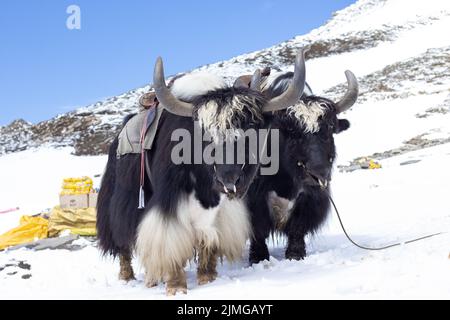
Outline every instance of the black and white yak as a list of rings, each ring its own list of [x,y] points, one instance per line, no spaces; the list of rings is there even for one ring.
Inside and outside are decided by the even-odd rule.
[[[348,129],[350,125],[349,121],[345,119],[338,119],[338,115],[348,109],[356,102],[358,94],[358,84],[353,72],[345,71],[348,87],[346,94],[338,103],[322,97],[304,94],[298,103],[284,110],[274,113],[272,120],[272,129],[280,129],[280,169],[276,175],[258,177],[252,185],[247,195],[248,206],[252,219],[253,236],[251,240],[249,263],[257,263],[270,258],[266,240],[271,234],[278,233],[284,234],[287,238],[287,247],[285,253],[287,259],[301,260],[306,256],[305,236],[316,232],[324,222],[330,207],[328,195],[330,186],[332,167],[336,155],[334,139],[333,135]],[[292,73],[268,76],[267,87],[263,91],[267,98],[278,95],[286,89],[292,78]]]
[[[145,270],[145,283],[150,287],[165,280],[167,295],[188,291],[184,269],[186,262],[198,254],[198,269],[197,274],[199,285],[216,279],[216,265],[218,257],[225,257],[231,262],[241,257],[242,251],[251,232],[250,219],[243,198],[257,173],[259,164],[251,164],[246,150],[246,164],[228,163],[195,164],[192,151],[191,163],[174,164],[170,156],[177,143],[170,138],[176,130],[182,129],[194,136],[194,130],[199,128],[212,136],[220,134],[228,138],[231,131],[266,128],[269,124],[264,121],[264,113],[285,109],[296,102],[303,92],[305,76],[304,55],[302,51],[297,56],[293,80],[284,93],[272,99],[266,99],[259,90],[260,74],[256,71],[250,88],[227,86],[222,78],[203,75],[187,75],[175,81],[170,89],[166,86],[161,58],[157,61],[154,73],[154,85],[157,98],[164,110],[159,122],[155,139],[151,150],[146,151],[150,169],[145,178],[146,210],[138,209],[140,165],[139,155],[130,154],[117,159],[116,154],[118,142],[117,138],[112,144],[98,199],[97,227],[100,247],[103,252],[120,258],[120,278],[127,281],[134,278],[131,260],[134,251]],[[205,151],[208,145],[200,142],[200,151]],[[236,134],[234,144],[241,138]],[[192,149],[198,148],[192,140]]]

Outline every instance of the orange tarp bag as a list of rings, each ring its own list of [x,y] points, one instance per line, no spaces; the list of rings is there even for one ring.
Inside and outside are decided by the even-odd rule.
[[[19,227],[13,229],[7,232],[0,236],[0,250],[3,250],[11,246],[13,246],[32,242],[38,239],[43,239],[48,237],[48,229],[49,221],[41,217],[21,216],[20,223]]]

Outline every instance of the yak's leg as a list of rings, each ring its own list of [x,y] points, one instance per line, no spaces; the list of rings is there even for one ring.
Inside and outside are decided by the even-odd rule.
[[[250,265],[254,264],[258,264],[260,262],[265,260],[269,261],[270,259],[269,251],[266,242],[265,238],[260,238],[258,239],[252,239],[250,243],[249,257],[249,261]]]
[[[146,273],[145,278],[145,284],[147,288],[153,288],[157,286],[158,286],[158,281],[157,281],[150,276]]]
[[[166,294],[169,296],[173,296],[179,293],[187,294],[187,285],[186,274],[183,267],[168,275],[168,277],[166,287]]]
[[[288,238],[288,243],[285,255],[287,259],[296,260],[303,260],[306,256],[305,236],[318,230],[325,220],[330,206],[327,194],[316,187],[312,192],[301,194],[297,200],[285,228],[285,232]]]
[[[167,294],[172,295],[181,292],[185,293],[187,290],[186,278],[184,268],[187,261],[192,258],[194,247],[194,237],[190,223],[186,216],[179,214],[180,218],[176,217],[168,217],[156,209],[151,209],[142,220],[138,228],[136,244],[136,251],[141,263],[145,269],[146,279],[147,286],[151,286],[160,281],[165,280],[167,285]]]
[[[267,202],[263,199],[258,199],[260,200],[254,202],[249,205],[253,237],[251,237],[249,255],[249,260],[250,264],[256,264],[262,261],[270,259],[269,252],[266,242],[266,240],[270,235],[271,230],[274,228],[273,223]]]
[[[131,254],[127,253],[123,254],[121,254],[119,258],[120,262],[120,269],[119,278],[120,280],[129,281],[135,280],[135,277],[131,262],[132,262]]]
[[[198,263],[197,276],[197,280],[199,285],[203,285],[214,281],[217,277],[217,260],[218,258],[217,249],[213,249],[201,248],[199,251]]]
[[[300,233],[290,233],[288,236],[288,245],[286,249],[285,254],[286,259],[291,260],[303,260],[306,256],[306,247],[304,239],[306,234]]]

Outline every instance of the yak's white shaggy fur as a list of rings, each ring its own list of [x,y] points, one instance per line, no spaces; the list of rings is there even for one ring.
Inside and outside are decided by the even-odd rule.
[[[320,131],[319,118],[324,116],[328,109],[328,107],[325,103],[321,103],[312,101],[307,103],[301,102],[295,105],[288,108],[287,112],[297,120],[304,129],[305,133],[314,133]]]
[[[303,128],[306,133],[314,133],[320,131],[319,118],[324,116],[328,109],[330,108],[323,102],[310,101],[306,103],[302,101],[290,107],[285,111],[295,118]],[[266,91],[273,92],[282,91],[284,92],[288,87],[292,80],[291,78],[281,78],[287,73],[283,72],[272,72],[267,78],[263,80],[262,87],[263,92]],[[304,95],[309,96],[313,94],[308,85],[305,86]]]
[[[249,216],[241,200],[228,200],[223,197],[219,206],[209,209],[204,209],[192,193],[184,200],[180,204],[177,211],[177,216],[165,218],[159,209],[151,209],[146,215],[139,226],[137,235],[136,250],[138,257],[146,272],[146,283],[155,283],[162,280],[167,280],[168,276],[182,269],[187,261],[193,258],[195,249],[218,249],[219,254],[226,257],[230,262],[242,257],[242,251],[249,236],[250,225]]]
[[[214,142],[218,143],[221,141],[229,141],[238,138],[242,135],[242,131],[240,128],[240,119],[246,119],[248,115],[246,111],[250,112],[252,120],[262,120],[262,116],[259,110],[255,110],[251,107],[256,105],[255,98],[243,95],[235,95],[230,104],[220,107],[218,105],[214,100],[210,101],[204,105],[198,107],[197,115],[199,123],[211,136]]]
[[[172,94],[181,100],[187,101],[191,101],[193,97],[205,94],[210,91],[227,87],[227,84],[225,80],[219,76],[204,72],[198,72],[196,73],[188,74],[181,77],[174,82],[171,88]]]
[[[219,241],[218,251],[221,256],[225,256],[230,261],[235,261],[241,258],[243,250],[251,234],[251,228],[249,214],[243,201],[241,200],[231,200],[225,199],[222,203],[221,208],[217,217],[216,224],[218,229]]]
[[[273,219],[275,222],[275,226],[276,230],[282,232],[286,224],[290,217],[291,211],[293,207],[295,202],[282,197],[278,196],[276,192],[273,191],[268,194],[267,203]]]
[[[185,262],[192,257],[193,253],[195,236],[193,228],[191,228],[188,215],[181,215],[177,218],[165,217],[156,207],[148,212],[140,224],[138,230],[136,244],[136,252],[140,262],[145,270],[146,284],[154,284],[160,281],[167,280],[168,276],[174,274],[184,267]],[[185,206],[181,205],[180,208]]]

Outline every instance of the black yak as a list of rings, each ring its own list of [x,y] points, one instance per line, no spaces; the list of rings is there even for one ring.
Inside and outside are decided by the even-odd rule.
[[[345,119],[338,119],[337,115],[348,109],[356,102],[358,94],[358,83],[352,72],[346,71],[348,90],[344,97],[337,103],[325,98],[312,95],[303,95],[299,103],[284,110],[276,112],[271,120],[273,129],[280,129],[280,169],[275,176],[259,176],[252,185],[247,195],[247,203],[251,216],[253,235],[251,241],[249,263],[256,263],[270,258],[266,240],[272,233],[281,233],[287,236],[287,247],[285,253],[287,259],[301,260],[306,256],[305,235],[316,232],[326,219],[330,206],[328,195],[330,186],[332,166],[336,155],[333,135],[348,129],[350,125],[349,121]],[[267,88],[263,91],[268,98],[278,95],[285,90],[292,78],[292,74],[282,74],[268,80]]]
[[[157,98],[164,110],[161,116],[153,147],[146,152],[149,169],[145,177],[146,204],[144,210],[138,209],[140,165],[139,155],[131,154],[116,159],[117,140],[112,144],[99,195],[97,225],[100,248],[106,253],[120,257],[121,267],[120,277],[125,280],[133,279],[131,257],[135,251],[144,268],[147,286],[154,286],[160,281],[166,281],[167,294],[171,295],[188,290],[184,268],[187,261],[194,256],[194,251],[198,252],[198,283],[202,284],[215,279],[217,257],[225,257],[231,261],[238,259],[251,232],[250,219],[243,198],[256,175],[259,164],[252,162],[246,145],[244,163],[228,163],[196,161],[197,149],[202,156],[211,144],[207,142],[190,141],[192,152],[183,151],[182,156],[186,161],[177,164],[173,160],[173,152],[179,145],[173,138],[174,134],[188,133],[190,137],[195,136],[196,130],[211,136],[216,151],[225,146],[224,141],[232,140],[235,145],[241,138],[237,132],[268,127],[262,114],[287,108],[298,100],[303,91],[305,74],[304,55],[301,51],[296,60],[294,79],[283,94],[272,99],[266,99],[259,91],[260,74],[256,71],[250,88],[228,87],[221,78],[211,76],[187,75],[175,81],[170,89],[165,84],[162,61],[158,58],[154,74],[154,85]]]

